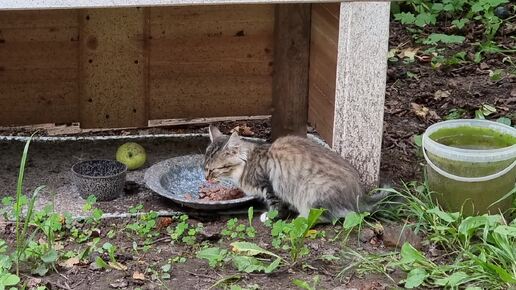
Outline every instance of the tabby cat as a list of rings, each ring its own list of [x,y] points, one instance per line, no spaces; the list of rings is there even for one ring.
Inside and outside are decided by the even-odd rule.
[[[204,172],[206,179],[213,179],[218,178],[231,180],[242,190],[248,194],[258,196],[265,200],[270,210],[277,210],[282,218],[294,211],[306,218],[311,208],[322,208],[326,209],[322,222],[329,222],[345,216],[350,211],[371,211],[376,202],[386,196],[378,194],[374,198],[365,194],[359,180],[358,172],[338,154],[325,148],[309,139],[295,136],[280,137],[271,144],[251,141],[241,138],[236,132],[230,136],[222,134],[215,126],[209,126],[209,134],[211,142],[206,151],[204,163]],[[260,219],[264,220],[265,214]]]

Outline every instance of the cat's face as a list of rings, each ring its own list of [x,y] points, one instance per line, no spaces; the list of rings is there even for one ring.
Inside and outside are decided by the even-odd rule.
[[[239,136],[235,133],[230,136],[223,135],[216,127],[210,126],[209,130],[211,142],[206,151],[204,163],[204,175],[207,180],[214,179],[229,179],[236,183],[237,183],[242,174],[245,163],[242,153],[242,143]]]

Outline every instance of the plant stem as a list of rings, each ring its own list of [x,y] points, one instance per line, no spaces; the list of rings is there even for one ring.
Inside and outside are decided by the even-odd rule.
[[[16,217],[16,230],[15,228],[16,236],[16,273],[19,277],[19,260],[21,253],[21,245],[22,241],[20,233],[21,211],[21,199],[23,187],[23,182],[25,169],[28,153],[29,146],[32,138],[36,132],[31,135],[31,137],[27,141],[24,148],[20,164],[19,174],[18,177],[16,191],[16,207],[15,211]]]

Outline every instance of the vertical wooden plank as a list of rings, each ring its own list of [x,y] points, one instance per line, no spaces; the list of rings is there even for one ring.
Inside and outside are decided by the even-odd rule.
[[[332,144],[333,130],[335,92],[337,59],[337,49],[339,29],[339,17],[340,3],[320,3],[312,5],[310,46],[309,86],[308,107],[308,121],[328,144]]]
[[[80,14],[80,105],[80,123],[82,128],[117,127],[134,127],[147,125],[146,91],[147,85],[147,60],[145,54],[145,9],[135,8],[125,8],[121,9],[90,9],[82,10]]]
[[[275,14],[274,35],[274,62],[273,89],[272,93],[273,99],[272,130],[272,139],[289,134],[306,135],[308,110],[308,77],[310,34],[311,4],[280,4],[276,6]]]
[[[380,164],[383,125],[384,99],[385,95],[389,26],[389,18],[390,2],[343,2],[340,11],[336,90],[334,114],[333,147],[337,151],[354,165],[360,173],[363,183],[369,188],[377,186]]]

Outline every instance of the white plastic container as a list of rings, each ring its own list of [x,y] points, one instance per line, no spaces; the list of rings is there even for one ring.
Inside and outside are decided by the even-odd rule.
[[[427,163],[427,170],[429,186],[432,191],[436,192],[435,198],[439,204],[449,211],[461,211],[466,215],[503,212],[512,207],[513,194],[509,194],[516,189],[516,129],[500,123],[484,120],[454,120],[441,122],[428,127],[423,135],[422,142],[424,156]]]

